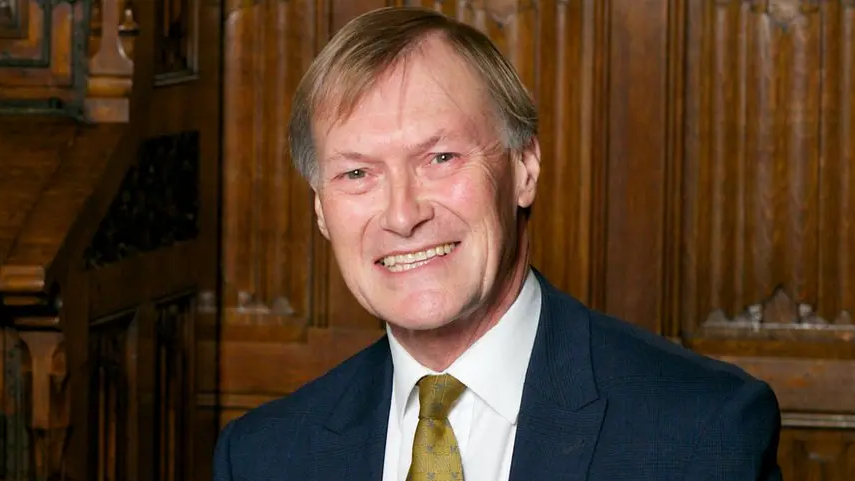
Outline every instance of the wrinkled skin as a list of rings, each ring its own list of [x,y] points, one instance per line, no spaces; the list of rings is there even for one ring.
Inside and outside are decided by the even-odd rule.
[[[315,205],[320,231],[329,239],[346,284],[363,307],[386,322],[402,345],[422,364],[440,372],[499,320],[518,294],[527,271],[528,253],[526,222],[519,209],[529,207],[534,200],[540,165],[539,144],[535,138],[523,152],[509,152],[481,81],[441,38],[430,38],[417,52],[381,76],[375,88],[362,98],[351,115],[336,121],[316,121],[315,139],[320,166],[316,187]],[[404,272],[394,272],[377,261],[388,255],[419,251],[449,243],[457,245],[451,253]]]

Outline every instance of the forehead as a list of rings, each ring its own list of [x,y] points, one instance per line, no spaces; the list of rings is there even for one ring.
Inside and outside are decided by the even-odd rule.
[[[442,128],[446,130],[467,130],[483,128],[493,116],[486,86],[478,74],[444,40],[437,38],[428,38],[417,49],[378,77],[372,88],[361,97],[350,114],[333,122],[320,123],[318,131],[321,150],[326,145],[346,143],[383,134],[389,141],[394,136],[404,137],[428,135],[424,130]]]

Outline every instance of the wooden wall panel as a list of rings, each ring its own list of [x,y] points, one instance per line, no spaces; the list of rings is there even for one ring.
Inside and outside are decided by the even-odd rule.
[[[833,320],[844,310],[855,309],[855,291],[851,290],[855,268],[851,260],[853,175],[851,167],[855,133],[851,120],[852,110],[852,26],[855,10],[841,2],[825,2],[811,7],[799,7],[798,2],[776,2],[764,8],[762,3],[720,2],[711,5],[689,1],[687,34],[686,135],[683,169],[683,249],[672,254],[683,255],[679,316],[685,321],[684,328],[688,333],[715,308],[734,314],[769,295],[780,285],[796,299],[816,304],[821,316]]]
[[[226,57],[224,111],[224,225],[223,290],[227,324],[279,325],[291,318],[308,320],[310,304],[310,276],[313,223],[309,188],[288,163],[286,137],[291,95],[316,51],[316,2],[312,0],[261,3],[248,7],[231,5],[226,17]]]
[[[685,1],[685,74],[681,80],[683,109],[677,112],[683,126],[682,154],[672,159],[675,191],[667,195],[668,210],[675,213],[673,230],[668,231],[676,248],[662,253],[674,282],[668,294],[666,324],[671,334],[679,334],[689,347],[738,365],[771,384],[780,401],[784,428],[778,456],[786,479],[846,480],[852,477],[851,449],[855,403],[851,374],[855,351],[855,329],[850,316],[855,304],[851,287],[855,269],[852,260],[853,136],[851,117],[855,110],[852,95],[853,4],[848,1]]]
[[[785,480],[806,480],[843,481],[855,479],[855,436],[850,432],[826,432],[818,435],[817,431],[797,429],[785,431],[782,436],[780,455],[782,461],[781,466]]]

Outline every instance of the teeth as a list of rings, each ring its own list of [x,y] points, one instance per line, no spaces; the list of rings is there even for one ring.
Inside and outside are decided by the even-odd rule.
[[[449,243],[430,248],[423,251],[392,256],[387,256],[381,260],[381,264],[388,268],[394,272],[402,272],[426,264],[432,257],[443,256],[451,252],[455,246],[453,243]]]

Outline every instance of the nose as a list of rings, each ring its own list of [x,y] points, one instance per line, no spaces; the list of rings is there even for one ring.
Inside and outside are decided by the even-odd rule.
[[[410,237],[419,226],[433,218],[434,212],[429,203],[423,201],[418,184],[407,174],[397,176],[390,182],[388,190],[388,203],[381,217],[381,228],[403,237]]]

